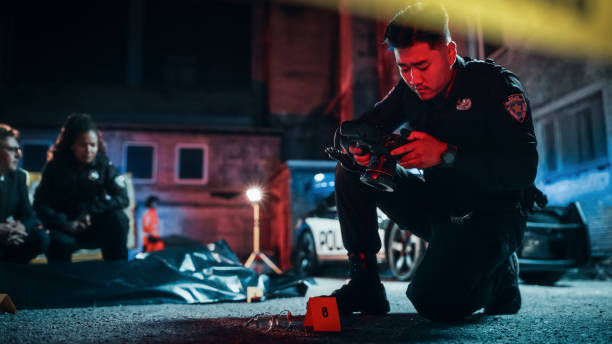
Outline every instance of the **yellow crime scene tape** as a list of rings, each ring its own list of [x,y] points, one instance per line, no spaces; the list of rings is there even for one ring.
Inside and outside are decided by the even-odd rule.
[[[499,44],[502,38],[505,45],[512,47],[524,47],[528,49],[545,53],[581,57],[591,57],[612,61],[612,0],[441,0],[436,2],[443,4],[449,13],[451,30],[467,29],[476,23],[482,27],[486,39],[492,43]],[[306,5],[319,6],[337,10],[339,2],[347,5],[351,14],[378,20],[390,20],[389,9],[396,12],[417,1],[383,0],[292,0]],[[380,9],[384,9],[387,16],[382,18]]]

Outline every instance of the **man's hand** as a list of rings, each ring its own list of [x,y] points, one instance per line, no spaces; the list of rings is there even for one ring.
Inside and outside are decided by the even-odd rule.
[[[4,238],[7,244],[11,246],[16,246],[22,244],[25,240],[28,235],[25,226],[19,221],[14,221],[10,222],[0,223],[0,238]]]
[[[408,169],[413,168],[423,169],[438,165],[441,161],[441,155],[447,147],[447,144],[438,140],[432,136],[424,132],[412,131],[411,135],[407,138],[410,142],[395,149],[390,152],[393,156],[405,154],[398,162],[401,166]]]
[[[22,235],[27,236],[27,234],[25,226],[23,223],[17,220],[11,223],[13,232],[18,233]]]
[[[6,222],[2,222],[1,224],[0,222],[0,239],[4,240],[4,239],[8,238],[9,235],[11,231],[10,223]]]
[[[6,241],[9,246],[17,246],[24,243],[25,241],[25,237],[27,237],[27,233],[22,234],[20,233],[14,233],[9,236]]]
[[[356,163],[362,166],[367,166],[369,163],[371,157],[371,153],[365,153],[364,155],[364,150],[362,147],[351,145],[349,148],[349,153],[353,154],[353,157]]]

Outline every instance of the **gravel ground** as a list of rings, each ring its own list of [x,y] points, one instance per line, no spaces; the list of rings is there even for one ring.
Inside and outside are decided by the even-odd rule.
[[[524,303],[520,314],[512,316],[484,316],[478,313],[463,322],[446,324],[433,323],[419,316],[404,294],[407,283],[389,281],[385,283],[391,306],[391,313],[382,317],[356,316],[342,318],[342,333],[316,333],[302,326],[307,298],[293,298],[270,300],[260,303],[228,303],[201,305],[150,305],[31,310],[21,310],[16,315],[0,314],[0,343],[296,343],[401,343],[405,342],[444,343],[612,343],[612,281],[563,281],[552,287],[521,285]],[[244,326],[247,320],[257,313],[267,312],[275,314],[287,309],[296,316],[290,329],[275,328],[267,332],[263,329]],[[316,278],[316,284],[310,288],[307,297],[327,294],[342,283],[342,279]]]

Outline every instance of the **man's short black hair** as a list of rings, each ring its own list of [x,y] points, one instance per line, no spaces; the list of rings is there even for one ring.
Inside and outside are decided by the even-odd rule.
[[[19,131],[6,124],[4,124],[0,123],[0,140],[4,140],[9,137],[13,137],[17,140],[19,137]]]
[[[419,42],[424,42],[429,44],[431,48],[441,44],[446,44],[450,42],[451,38],[448,26],[448,15],[442,4],[432,3],[425,3],[417,2],[396,14],[387,27],[384,38],[384,42],[391,48],[407,48]]]

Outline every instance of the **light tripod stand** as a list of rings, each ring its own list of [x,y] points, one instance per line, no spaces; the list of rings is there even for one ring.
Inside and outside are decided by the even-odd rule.
[[[261,260],[277,274],[282,274],[282,270],[271,261],[264,253],[260,252],[260,239],[259,216],[259,201],[261,201],[261,190],[257,188],[251,188],[247,190],[247,197],[252,204],[254,212],[253,244],[253,250],[244,265],[245,267],[249,268],[257,258]]]

